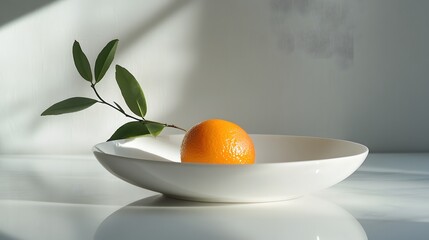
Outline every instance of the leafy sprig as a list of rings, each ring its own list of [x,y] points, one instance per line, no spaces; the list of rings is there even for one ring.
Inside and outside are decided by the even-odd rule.
[[[120,65],[116,65],[116,69],[115,78],[125,102],[130,110],[135,116],[128,113],[116,102],[110,103],[104,100],[96,89],[96,85],[102,80],[113,61],[119,41],[116,39],[109,42],[101,51],[97,57],[94,69],[94,76],[92,73],[91,66],[79,43],[75,41],[72,48],[74,62],[77,69],[82,78],[89,82],[98,100],[84,97],[75,97],[64,100],[53,105],[47,109],[41,114],[42,116],[51,115],[56,115],[75,112],[83,110],[97,103],[108,106],[122,113],[126,117],[134,120],[124,124],[115,131],[108,141],[146,135],[151,135],[156,136],[160,134],[165,127],[175,128],[186,132],[186,130],[175,125],[157,122],[145,119],[147,111],[147,105],[145,97],[140,85],[134,76],[126,69]]]

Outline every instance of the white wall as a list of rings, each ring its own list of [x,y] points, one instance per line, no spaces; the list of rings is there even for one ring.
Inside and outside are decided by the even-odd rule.
[[[148,118],[176,124],[187,128],[207,118],[224,118],[236,122],[252,133],[309,135],[347,139],[367,144],[372,151],[429,151],[429,79],[428,57],[429,53],[429,1],[371,0],[272,0],[268,1],[228,0],[215,1],[165,0],[160,1],[78,0],[74,1],[55,1],[47,5],[41,5],[32,11],[16,11],[16,5],[2,5],[0,15],[8,11],[8,19],[0,21],[0,115],[0,153],[89,153],[91,146],[108,138],[126,119],[103,106],[95,106],[79,113],[50,117],[39,117],[40,113],[53,103],[72,96],[94,96],[90,88],[74,68],[70,47],[75,39],[79,41],[92,63],[103,46],[111,39],[119,38],[120,42],[115,62],[128,68],[140,81],[148,102]],[[123,102],[110,70],[100,85],[100,92],[108,99]],[[15,11],[16,17],[10,16]]]

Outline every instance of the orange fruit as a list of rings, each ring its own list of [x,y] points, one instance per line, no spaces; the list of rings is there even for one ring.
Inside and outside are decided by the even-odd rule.
[[[255,157],[255,151],[252,139],[250,137],[241,127],[234,123],[219,119],[211,119],[202,122],[192,127],[185,135],[181,147],[181,161],[185,163],[198,163],[221,164],[250,164],[254,163]]]

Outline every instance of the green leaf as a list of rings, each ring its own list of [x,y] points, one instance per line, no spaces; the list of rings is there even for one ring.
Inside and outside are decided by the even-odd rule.
[[[73,50],[72,48],[74,62],[77,69],[81,76],[86,80],[90,82],[92,82],[92,77],[91,68],[88,60],[81,48],[79,42],[75,41],[73,45]]]
[[[94,70],[96,83],[100,81],[104,76],[111,64],[114,58],[118,43],[119,39],[115,39],[115,40],[110,41],[102,50],[99,54],[96,60],[95,65],[95,72]]]
[[[138,82],[135,78],[129,71],[122,67],[116,64],[116,80],[125,101],[130,110],[135,114],[139,116],[144,117],[147,111],[146,101],[142,90]]]
[[[157,123],[158,122],[153,122],[147,123],[149,122],[144,122],[144,123],[148,129],[151,135],[155,137],[159,135],[161,133],[165,126],[165,124]],[[137,105],[142,116],[143,115],[145,115],[142,112],[142,108],[141,108],[139,103],[137,101]]]
[[[70,98],[57,103],[53,105],[47,109],[41,114],[42,116],[49,115],[57,115],[67,113],[76,112],[87,108],[91,106],[97,102],[98,101],[90,98],[78,97],[73,97],[75,98]]]
[[[115,132],[107,141],[117,140],[120,139],[124,139],[138,136],[150,134],[150,132],[144,123],[137,121],[132,121],[134,122],[129,122],[123,125],[115,131]]]
[[[142,116],[145,116],[145,111],[144,113],[143,109],[140,104],[139,101],[136,101],[137,106],[140,114],[137,115],[144,117]]]
[[[155,123],[147,123],[145,124],[151,135],[156,137],[157,136],[161,133],[165,126],[163,125],[165,124]]]

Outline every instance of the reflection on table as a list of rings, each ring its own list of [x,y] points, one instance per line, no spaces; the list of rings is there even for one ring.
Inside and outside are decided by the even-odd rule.
[[[171,199],[161,195],[157,195],[137,201],[119,209],[106,218],[99,226],[95,235],[95,240],[124,239],[175,239],[278,239],[345,240],[367,240],[366,233],[358,221],[347,211],[329,201],[314,197],[306,197],[284,202],[249,204],[237,204],[205,203],[194,202]]]

